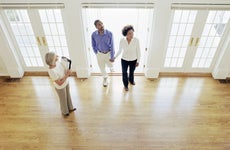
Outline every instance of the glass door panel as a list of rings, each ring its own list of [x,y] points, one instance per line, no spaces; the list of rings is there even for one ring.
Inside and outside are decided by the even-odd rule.
[[[192,64],[192,68],[208,68],[210,67],[214,57],[217,49],[219,45],[220,41],[225,29],[227,23],[230,17],[230,11],[209,11],[209,14],[207,18],[206,23],[203,30],[198,47],[196,52],[195,57]]]
[[[64,28],[63,21],[60,9],[41,9],[43,10],[39,10],[39,13],[43,29],[44,33],[46,38],[43,37],[43,42],[44,42],[46,46],[48,46],[49,51],[53,51],[57,53],[58,55],[63,56],[69,57],[69,52],[67,44],[65,31]]]
[[[18,46],[26,67],[43,67],[44,65],[42,59],[37,43],[35,36],[27,10],[16,10],[10,9],[8,10],[4,10],[5,13],[9,22],[14,35],[17,42]]]
[[[89,61],[91,65],[92,69],[92,73],[96,73],[100,72],[99,68],[97,64],[97,60],[95,55],[92,49],[91,42],[91,35],[96,29],[94,25],[94,20],[99,19],[104,23],[105,29],[109,30],[113,33],[114,39],[115,53],[118,51],[120,39],[123,38],[121,31],[124,26],[128,24],[129,24],[133,25],[135,32],[134,31],[134,36],[138,38],[140,42],[141,52],[140,66],[136,68],[136,73],[143,73],[144,64],[145,60],[144,61],[146,50],[149,46],[149,36],[151,32],[149,28],[152,24],[153,8],[82,8],[83,16],[83,22],[85,27],[85,33],[86,49],[89,50]],[[120,59],[119,57],[113,64],[114,64],[114,68],[115,72],[121,72],[121,68]]]
[[[191,36],[193,28],[197,13],[197,11],[193,10],[175,10],[171,30],[169,37],[168,48],[167,47],[166,57],[164,63],[164,67],[173,68],[182,68],[189,43]]]

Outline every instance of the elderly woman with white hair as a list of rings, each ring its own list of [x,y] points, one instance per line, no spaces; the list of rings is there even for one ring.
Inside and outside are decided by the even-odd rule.
[[[54,84],[55,88],[56,91],[59,97],[61,110],[64,116],[68,116],[70,112],[74,111],[77,109],[73,107],[71,98],[69,90],[69,85],[68,78],[70,75],[70,70],[66,68],[65,67],[59,60],[58,62],[58,56],[53,52],[48,52],[47,54],[46,52],[45,58],[46,64],[49,66],[48,73],[50,77]]]

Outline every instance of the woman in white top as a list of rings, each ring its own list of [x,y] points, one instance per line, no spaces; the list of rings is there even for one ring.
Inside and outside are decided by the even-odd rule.
[[[48,66],[49,66],[48,73],[55,87],[55,89],[59,97],[61,110],[64,116],[68,116],[70,112],[77,110],[75,109],[77,108],[73,108],[72,102],[69,90],[69,85],[68,78],[70,75],[71,71],[65,67],[62,63],[58,61],[58,56],[53,52],[48,52],[47,54],[46,52],[45,59]]]
[[[122,33],[125,38],[120,39],[119,50],[116,55],[115,58],[117,58],[120,54],[122,52],[121,62],[122,70],[122,78],[125,90],[128,91],[128,84],[130,81],[130,84],[135,85],[134,77],[134,73],[135,69],[139,64],[140,56],[140,48],[139,41],[138,39],[134,37],[134,30],[133,26],[129,25],[127,25],[122,29]],[[129,75],[128,77],[127,70],[129,66]]]

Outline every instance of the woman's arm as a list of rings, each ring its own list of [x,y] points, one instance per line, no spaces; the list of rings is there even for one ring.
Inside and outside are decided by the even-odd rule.
[[[64,77],[60,79],[56,80],[55,79],[55,83],[56,83],[60,86],[64,83],[69,76],[71,72],[72,71],[68,70],[67,71]]]
[[[122,40],[121,38],[119,46],[119,50],[115,56],[115,59],[119,56],[122,51]]]
[[[137,52],[137,58],[136,67],[140,66],[139,65],[141,53],[140,50],[140,46],[138,38],[137,40],[137,46],[136,44],[137,50],[136,48]]]

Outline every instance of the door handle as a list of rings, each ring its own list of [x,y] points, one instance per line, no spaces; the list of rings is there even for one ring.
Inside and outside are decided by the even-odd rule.
[[[39,37],[37,35],[36,39],[38,46],[41,46],[41,42]]]
[[[195,46],[198,46],[199,44],[200,38],[196,38]]]
[[[47,46],[47,42],[45,37],[42,37],[42,41],[44,46]]]
[[[194,37],[190,38],[189,46],[192,46],[194,38],[192,38]]]

